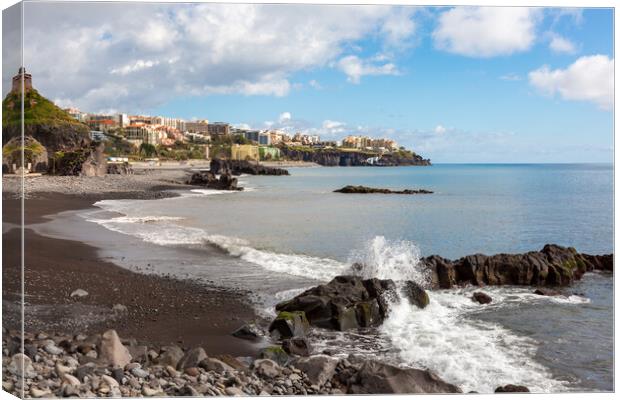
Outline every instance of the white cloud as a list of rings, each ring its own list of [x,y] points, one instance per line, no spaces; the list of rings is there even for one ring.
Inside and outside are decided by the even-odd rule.
[[[385,36],[388,47],[405,47],[410,45],[409,41],[413,36],[416,30],[417,26],[413,17],[417,9],[413,7],[405,7],[403,8],[399,8],[397,12],[391,13],[385,20],[380,29]]]
[[[552,32],[550,41],[549,46],[551,50],[557,53],[574,54],[576,51],[576,46],[570,40]]]
[[[449,52],[472,57],[490,57],[510,54],[527,50],[531,47],[535,40],[535,29],[540,16],[540,11],[534,8],[518,7],[457,7],[444,12],[439,17],[438,25],[432,34],[436,48]]]
[[[325,129],[334,129],[342,127],[345,125],[343,122],[328,120],[324,120],[322,124],[322,127]]]
[[[529,73],[529,83],[543,93],[549,95],[559,94],[565,100],[580,100],[594,102],[601,108],[607,110],[613,108],[614,70],[614,60],[605,55],[582,56],[565,69],[558,69],[552,70],[546,65]]]
[[[379,64],[373,64],[354,55],[350,55],[342,58],[337,62],[337,67],[347,75],[347,80],[355,84],[359,84],[362,76],[369,75],[398,75],[399,72],[395,64],[391,63]]]
[[[67,99],[88,112],[113,107],[135,112],[159,105],[178,95],[234,94],[284,96],[298,86],[289,81],[294,73],[332,66],[362,40],[371,37],[383,50],[407,42],[415,32],[415,23],[407,20],[410,8],[382,6],[263,5],[259,4],[69,3],[40,3],[28,4],[24,54],[26,66],[32,74],[35,86],[48,97]],[[363,65],[362,74],[354,75],[389,73],[397,68],[392,65]],[[11,68],[3,73],[3,82],[10,87],[10,80],[15,71]],[[126,89],[121,96],[105,88],[112,85]]]
[[[138,60],[134,62],[117,68],[113,68],[109,73],[114,74],[126,75],[130,73],[146,69],[151,68],[159,64],[159,61],[143,60]]]
[[[233,124],[234,127],[240,129],[244,129],[248,130],[252,129],[250,125],[246,123],[235,123],[237,124]]]
[[[292,119],[291,113],[289,112],[284,112],[280,114],[278,120],[279,123],[282,124]]]
[[[446,132],[446,128],[445,127],[441,125],[437,125],[434,130],[435,133],[438,134],[442,134]]]

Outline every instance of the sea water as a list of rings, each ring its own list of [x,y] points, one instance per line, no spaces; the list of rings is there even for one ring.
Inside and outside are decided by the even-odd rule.
[[[574,247],[580,252],[600,254],[613,252],[613,166],[601,164],[575,165],[480,165],[437,165],[429,167],[290,168],[291,176],[244,176],[239,179],[246,190],[238,193],[201,190],[182,191],[180,197],[158,200],[107,200],[96,203],[100,210],[82,215],[88,220],[158,248],[152,259],[140,252],[122,257],[127,266],[148,261],[156,272],[173,273],[250,291],[259,312],[273,316],[273,305],[307,288],[349,271],[350,264],[359,260],[366,265],[363,275],[428,282],[424,272],[415,267],[420,257],[435,254],[452,259],[475,253],[522,252],[541,249],[547,242]],[[380,357],[399,365],[428,368],[465,391],[492,392],[496,386],[512,383],[523,384],[539,392],[578,390],[613,391],[613,278],[603,274],[589,274],[579,284],[565,290],[566,298],[533,296],[531,287],[491,287],[483,289],[495,299],[490,305],[481,306],[471,301],[472,288],[431,291],[429,307],[421,311],[401,299],[380,329],[359,333],[317,333],[317,348],[345,354],[356,353]],[[344,194],[332,192],[345,185],[360,185],[396,189],[429,189],[435,193],[422,195]]]

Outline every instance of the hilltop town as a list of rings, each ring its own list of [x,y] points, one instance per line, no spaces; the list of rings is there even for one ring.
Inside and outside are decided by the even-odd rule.
[[[204,158],[219,157],[237,160],[264,161],[278,160],[294,158],[295,152],[315,153],[325,150],[337,150],[354,153],[358,152],[368,155],[365,159],[369,164],[378,163],[382,155],[394,153],[406,153],[406,150],[391,139],[349,135],[340,140],[321,140],[321,136],[298,132],[294,134],[278,129],[266,129],[262,130],[236,127],[227,122],[211,122],[207,119],[187,121],[183,119],[163,116],[129,115],[125,113],[107,114],[87,113],[75,108],[66,108],[65,111],[72,117],[88,126],[92,140],[107,142],[121,139],[132,146],[118,149],[110,146],[108,152],[119,157],[124,152],[130,155],[181,159],[188,158]]]
[[[40,94],[33,86],[32,76],[22,67],[14,77],[12,89],[3,101],[3,172],[13,172],[21,167],[21,142],[16,138],[21,137],[21,89],[23,84],[24,94],[24,131],[28,144],[25,148],[27,165],[22,166],[28,172],[38,172],[65,175],[82,175],[86,172],[82,166],[93,169],[85,174],[96,175],[105,174],[105,158],[113,163],[201,160],[224,159],[242,161],[304,161],[326,166],[403,165],[431,165],[429,161],[399,145],[392,139],[349,135],[340,140],[322,140],[319,135],[275,129],[260,130],[234,126],[227,122],[212,122],[207,119],[189,120],[164,116],[132,115],[122,112],[110,114],[84,112],[76,108],[60,108]]]

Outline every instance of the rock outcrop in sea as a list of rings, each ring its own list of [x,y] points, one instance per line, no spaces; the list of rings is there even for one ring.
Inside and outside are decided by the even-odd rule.
[[[335,193],[358,194],[373,194],[377,193],[382,194],[432,194],[433,192],[429,190],[423,189],[415,189],[393,190],[382,188],[375,188],[364,186],[360,186],[348,185],[340,189],[334,190]]]
[[[364,327],[380,326],[389,313],[390,303],[399,298],[398,288],[394,281],[390,279],[381,280],[376,278],[364,279],[358,276],[344,275],[336,277],[328,283],[309,289],[290,300],[282,302],[276,305],[276,310],[282,315],[290,315],[294,313],[303,312],[303,317],[313,326],[342,331]],[[424,308],[429,303],[428,294],[415,282],[409,281],[404,284],[403,295],[420,308]]]
[[[201,186],[211,189],[236,191],[243,190],[243,188],[238,186],[238,180],[229,173],[228,172],[220,174],[219,179],[212,171],[201,171],[192,173],[186,183],[190,185]]]
[[[479,254],[469,255],[454,261],[435,255],[422,258],[417,268],[427,268],[431,274],[432,287],[446,289],[456,286],[461,286],[469,284],[478,286],[493,285],[567,286],[580,279],[584,273],[592,271],[602,271],[613,272],[613,254],[601,255],[591,255],[577,252],[574,248],[549,244],[544,246],[542,250],[518,254],[498,254],[490,256]]]

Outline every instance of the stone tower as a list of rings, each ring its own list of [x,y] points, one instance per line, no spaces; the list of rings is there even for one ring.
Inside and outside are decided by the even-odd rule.
[[[12,92],[19,92],[21,89],[21,80],[23,75],[24,87],[25,91],[32,89],[32,79],[31,74],[26,73],[25,67],[20,67],[17,75],[12,78]]]

